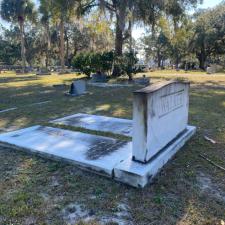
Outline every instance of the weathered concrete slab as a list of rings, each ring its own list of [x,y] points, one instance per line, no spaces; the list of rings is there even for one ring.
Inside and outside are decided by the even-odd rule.
[[[47,101],[46,101],[35,103],[30,104],[29,106],[35,106],[38,105],[36,106],[40,105],[47,104],[51,102],[53,102],[49,100]]]
[[[33,153],[52,159],[63,160],[82,167],[83,168],[99,173],[103,175],[112,177],[114,166],[131,156],[131,143],[110,138],[98,136],[65,130],[56,128],[39,126],[32,127],[3,134],[0,135],[0,142],[9,144],[9,145],[28,152]]]
[[[115,179],[118,181],[128,184],[135,187],[142,188],[147,184],[151,182],[152,180],[163,166],[174,156],[177,151],[181,149],[184,144],[193,136],[196,131],[196,128],[192,126],[188,126],[185,133],[184,133],[163,149],[159,154],[146,164],[133,161],[131,157],[117,165],[114,170]]]
[[[95,83],[89,82],[88,85],[96,87],[105,88],[115,88],[126,87],[130,87],[133,85],[129,84],[115,84],[111,83],[113,84],[107,83]]]
[[[109,117],[94,115],[85,114],[79,113],[80,114],[76,114],[59,119],[50,122],[57,124],[73,126],[75,127],[79,127],[91,130],[106,132],[110,132],[116,134],[132,137],[132,125],[133,127],[132,120],[131,120]]]
[[[3,113],[13,111],[17,109],[17,107],[12,108],[6,109],[0,111],[0,113]]]

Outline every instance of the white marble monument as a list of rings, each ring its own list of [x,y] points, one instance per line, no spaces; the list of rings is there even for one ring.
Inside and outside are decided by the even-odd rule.
[[[168,82],[163,82],[152,85],[138,91],[134,92],[133,123],[132,157],[118,164],[114,169],[115,179],[136,187],[143,187],[148,183],[152,181],[154,177],[159,171],[194,134],[197,128],[188,125],[189,93],[189,83],[176,81],[170,81]]]
[[[36,126],[0,135],[0,145],[6,145],[21,150],[23,150],[56,160],[62,160],[77,165],[82,168],[88,170],[110,177],[116,180],[130,185],[136,187],[143,188],[146,184],[150,183],[159,171],[194,134],[197,128],[188,125],[189,93],[189,83],[174,81],[169,82],[163,82],[149,86],[134,93],[133,127],[132,130],[133,141],[129,142],[122,140],[77,132],[50,127]],[[77,127],[103,131],[108,131],[112,133],[117,133],[129,136],[131,135],[131,121],[127,120],[82,114],[77,114],[69,117],[60,119],[52,122],[67,124],[73,124]]]
[[[138,91],[134,92],[133,122],[133,159],[145,163],[149,161],[153,157],[169,143],[185,130],[187,128],[189,103],[189,83],[173,82],[163,82],[158,84],[147,87]]]

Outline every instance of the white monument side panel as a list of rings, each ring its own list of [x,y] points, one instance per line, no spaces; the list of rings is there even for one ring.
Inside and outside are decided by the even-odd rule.
[[[133,118],[134,122],[133,131],[133,159],[145,163],[150,160],[180,134],[186,129],[188,122],[189,98],[189,83],[176,81],[172,81],[168,82],[162,82],[145,88],[138,91],[134,92],[134,107]]]
[[[147,147],[147,126],[146,121],[145,123],[147,117],[147,113],[145,105],[147,104],[147,99],[145,95],[134,95],[133,110],[133,139],[132,143],[133,147],[132,146],[133,152],[133,156],[134,160],[138,160],[142,161],[143,158],[143,161],[146,155]]]
[[[148,96],[148,118],[147,125],[148,129],[147,134],[147,152],[146,156],[145,161],[149,160],[161,150],[170,142],[186,129],[188,122],[189,98],[189,84],[181,83],[173,83],[159,90]]]

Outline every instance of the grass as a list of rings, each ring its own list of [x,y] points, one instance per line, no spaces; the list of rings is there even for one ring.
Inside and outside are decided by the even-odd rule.
[[[99,176],[84,172],[73,166],[33,156],[7,148],[0,147],[0,224],[67,224],[80,214],[80,220],[72,224],[99,224],[99,221],[108,224],[115,224],[110,219],[127,224],[186,224],[221,224],[225,219],[225,173],[198,156],[204,153],[211,159],[225,168],[225,74],[207,75],[201,72],[186,73],[181,71],[157,71],[146,74],[155,82],[161,80],[178,78],[190,80],[192,84],[190,96],[190,124],[198,126],[198,132],[192,139],[160,173],[155,180],[154,184],[148,186],[142,190],[138,190]],[[127,118],[132,118],[132,91],[139,87],[112,88],[106,89],[90,87],[87,95],[76,98],[68,98],[63,94],[68,87],[60,89],[52,86],[56,84],[68,84],[73,80],[82,77],[75,74],[67,75],[36,76],[31,74],[27,75],[16,75],[12,73],[0,74],[0,110],[18,106],[17,110],[0,114],[0,130],[17,129],[38,124],[48,124],[49,120],[72,114],[81,112]],[[205,134],[215,140],[218,144],[212,144],[204,139]],[[47,104],[39,105],[30,105],[44,101],[52,101]],[[87,217],[93,220],[84,222]],[[107,132],[105,136],[111,136]]]

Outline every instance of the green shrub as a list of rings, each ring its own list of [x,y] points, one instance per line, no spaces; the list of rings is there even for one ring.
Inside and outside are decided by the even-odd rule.
[[[137,59],[136,54],[132,52],[128,52],[124,53],[124,55],[120,57],[115,57],[113,52],[111,50],[110,52],[96,53],[81,53],[75,56],[72,61],[72,66],[77,69],[78,69],[89,77],[92,72],[95,73],[99,71],[105,73],[111,74],[113,65],[114,65],[114,69],[116,68],[118,72],[118,75],[127,74],[130,79],[133,72],[134,74],[135,70],[135,64],[137,63]]]
[[[124,74],[128,75],[130,80],[132,79],[132,74],[137,72],[136,71],[135,65],[138,61],[137,56],[136,58],[136,53],[132,52],[126,52],[122,55],[124,56],[116,57],[115,59],[115,63],[114,65],[117,71],[118,75],[124,75]]]
[[[90,77],[91,71],[92,73],[91,62],[91,54],[89,53],[81,53],[77,55],[73,58],[72,62],[72,66],[77,69],[78,69],[83,73],[89,77]]]

